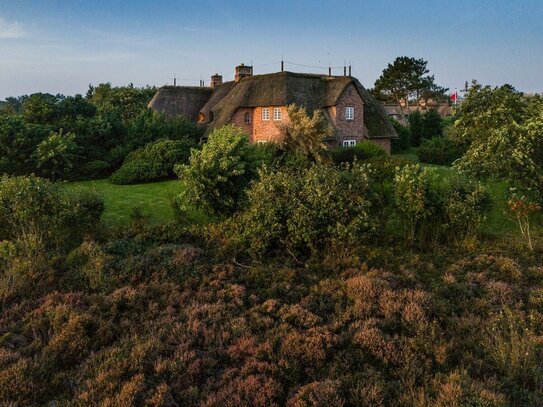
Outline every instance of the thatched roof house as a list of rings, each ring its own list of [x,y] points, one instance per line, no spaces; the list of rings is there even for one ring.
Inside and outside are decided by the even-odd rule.
[[[215,128],[228,124],[235,124],[247,131],[253,142],[278,141],[284,134],[288,117],[286,106],[293,104],[305,107],[309,112],[320,108],[334,130],[335,135],[329,144],[336,145],[351,146],[364,139],[370,139],[381,145],[390,152],[390,141],[397,136],[382,105],[363,87],[357,79],[349,76],[328,76],[287,72],[282,72],[252,76],[252,67],[241,65],[236,68],[236,80],[224,83],[219,75],[213,75],[211,88],[166,87],[159,90],[151,102],[150,107],[171,116],[182,115],[196,120],[206,127],[206,136]]]

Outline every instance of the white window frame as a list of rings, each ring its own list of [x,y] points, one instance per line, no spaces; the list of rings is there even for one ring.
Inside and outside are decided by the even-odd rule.
[[[261,116],[263,121],[269,121],[270,119],[270,112],[269,108],[262,108],[262,114]]]
[[[354,120],[354,116],[355,112],[354,106],[347,106],[345,109],[345,118],[347,121],[351,121]]]
[[[349,139],[347,140],[343,140],[342,145],[344,147],[352,147],[356,146],[357,142],[357,141],[353,139]]]
[[[274,121],[281,121],[282,119],[282,112],[280,107],[277,107],[273,108],[273,117]]]
[[[268,143],[268,140],[257,140],[257,144],[264,144]]]

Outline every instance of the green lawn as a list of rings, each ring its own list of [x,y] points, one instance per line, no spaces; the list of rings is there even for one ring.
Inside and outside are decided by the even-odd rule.
[[[131,185],[115,185],[110,183],[107,179],[97,180],[65,183],[65,189],[73,191],[94,191],[104,200],[105,206],[105,210],[102,218],[105,224],[109,226],[117,226],[129,224],[132,215],[136,209],[146,218],[152,223],[162,223],[173,219],[174,215],[171,202],[173,198],[181,192],[183,188],[183,184],[178,180],[169,180],[151,183]]]

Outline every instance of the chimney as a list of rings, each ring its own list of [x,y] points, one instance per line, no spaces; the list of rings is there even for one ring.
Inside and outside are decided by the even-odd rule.
[[[222,76],[216,73],[216,74],[211,76],[210,86],[212,89],[222,84]]]
[[[253,75],[253,67],[251,66],[245,66],[243,63],[241,64],[235,68],[235,81],[238,82],[245,77],[248,77]]]

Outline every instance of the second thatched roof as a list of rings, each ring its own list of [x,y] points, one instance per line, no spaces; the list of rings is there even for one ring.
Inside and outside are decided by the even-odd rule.
[[[397,135],[383,107],[360,83],[357,79],[345,76],[327,76],[286,72],[281,72],[270,74],[260,75],[243,78],[238,82],[229,82],[222,84],[202,110],[206,117],[214,118],[209,124],[206,134],[216,128],[229,123],[237,109],[241,107],[276,106],[284,106],[294,104],[305,107],[310,112],[314,110],[336,105],[338,100],[349,84],[353,84],[364,102],[364,115],[370,138],[396,138]]]

